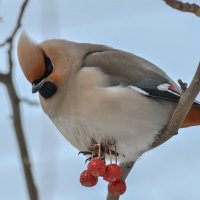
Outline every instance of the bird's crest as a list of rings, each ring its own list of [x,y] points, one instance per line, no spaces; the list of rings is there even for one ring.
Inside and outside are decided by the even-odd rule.
[[[22,33],[19,40],[18,45],[18,54],[19,62],[21,66],[22,70],[28,81],[32,83],[32,82],[41,78],[45,72],[45,66],[44,55],[43,51],[39,45],[31,40],[25,33]]]

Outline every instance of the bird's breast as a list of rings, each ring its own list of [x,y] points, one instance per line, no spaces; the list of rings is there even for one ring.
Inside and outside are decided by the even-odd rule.
[[[153,142],[155,137],[159,132],[167,123],[170,115],[174,108],[174,106],[170,102],[159,100],[154,100],[146,97],[137,91],[132,90],[128,88],[118,87],[106,87],[101,84],[102,77],[98,77],[100,73],[95,74],[98,78],[100,80],[98,84],[94,85],[94,71],[92,71],[92,76],[90,71],[80,71],[71,90],[68,89],[68,94],[60,99],[54,107],[56,115],[52,117],[52,110],[50,117],[58,129],[71,144],[80,150],[86,150],[90,146],[92,141],[100,142],[103,140],[115,140],[117,145],[118,152],[120,153],[121,159],[131,160],[133,160],[137,158],[141,151],[143,151]],[[46,108],[47,115],[49,111],[47,107]]]

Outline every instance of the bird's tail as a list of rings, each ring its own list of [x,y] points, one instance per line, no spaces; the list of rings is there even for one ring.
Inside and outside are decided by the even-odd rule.
[[[194,103],[189,112],[181,127],[181,128],[185,128],[186,127],[200,125],[200,104]]]

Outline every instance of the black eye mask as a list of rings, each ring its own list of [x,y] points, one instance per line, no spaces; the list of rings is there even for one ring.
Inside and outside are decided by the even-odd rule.
[[[50,58],[45,55],[44,56],[45,68],[45,72],[43,76],[39,79],[34,81],[33,84],[37,84],[47,77],[51,74],[53,70],[53,66],[51,61]]]
[[[44,80],[52,73],[53,69],[53,66],[51,60],[45,54],[44,56],[45,68],[45,72],[43,76],[39,79],[33,82],[32,91],[34,93],[38,91],[39,91],[40,95],[44,97],[46,99],[51,97],[55,94],[57,90],[57,86],[55,84],[50,81]]]

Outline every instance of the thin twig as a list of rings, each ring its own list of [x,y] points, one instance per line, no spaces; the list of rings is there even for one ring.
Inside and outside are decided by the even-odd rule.
[[[32,106],[39,106],[39,103],[37,101],[33,101],[29,99],[25,98],[20,98],[20,102],[22,102]]]
[[[27,186],[29,194],[29,199],[32,200],[36,200],[38,199],[37,195],[38,196],[36,187],[34,183],[33,176],[31,170],[31,166],[29,157],[27,147],[25,140],[24,133],[22,127],[22,123],[20,111],[20,101],[17,95],[13,84],[7,84],[6,86],[8,90],[12,108],[13,112],[13,119],[14,127],[16,132],[16,136],[20,151],[21,159],[25,176]],[[10,79],[9,83],[11,83],[13,81]]]
[[[13,41],[15,37],[17,32],[21,26],[22,17],[23,17],[26,8],[29,1],[30,0],[24,0],[24,1],[21,7],[17,21],[12,33],[11,34],[0,46],[1,47],[7,45],[8,45],[7,56],[8,54],[8,62],[9,72],[6,74],[0,74],[0,82],[2,82],[6,86],[8,91],[13,113],[13,120],[16,136],[20,151],[21,160],[25,177],[30,200],[36,200],[38,199],[38,195],[31,170],[31,166],[26,143],[23,130],[22,127],[22,123],[20,109],[20,100],[16,92],[14,85],[15,85],[12,78],[13,78],[13,60],[12,56],[13,48]]]
[[[167,4],[173,8],[179,10],[183,12],[189,12],[194,14],[200,17],[200,6],[196,4],[184,3],[180,1],[174,0],[162,0]]]
[[[120,168],[121,167],[123,172],[122,179],[123,180],[125,180],[129,174],[133,167],[135,163],[136,162],[127,162],[129,163],[124,163],[120,164]],[[109,193],[108,192],[107,199],[108,200],[118,200],[119,198],[119,196],[115,196]]]
[[[187,83],[183,82],[180,78],[178,81],[178,82],[182,90],[182,92],[185,92],[187,88]]]
[[[21,7],[20,12],[17,19],[15,26],[10,36],[5,39],[5,41],[0,44],[0,47],[2,47],[9,43],[11,44],[17,32],[21,26],[22,17],[23,17],[25,9],[29,1],[30,0],[24,0],[24,1]]]
[[[5,83],[3,84],[8,84],[8,79],[9,75],[7,74],[1,74],[0,72],[0,82]]]

